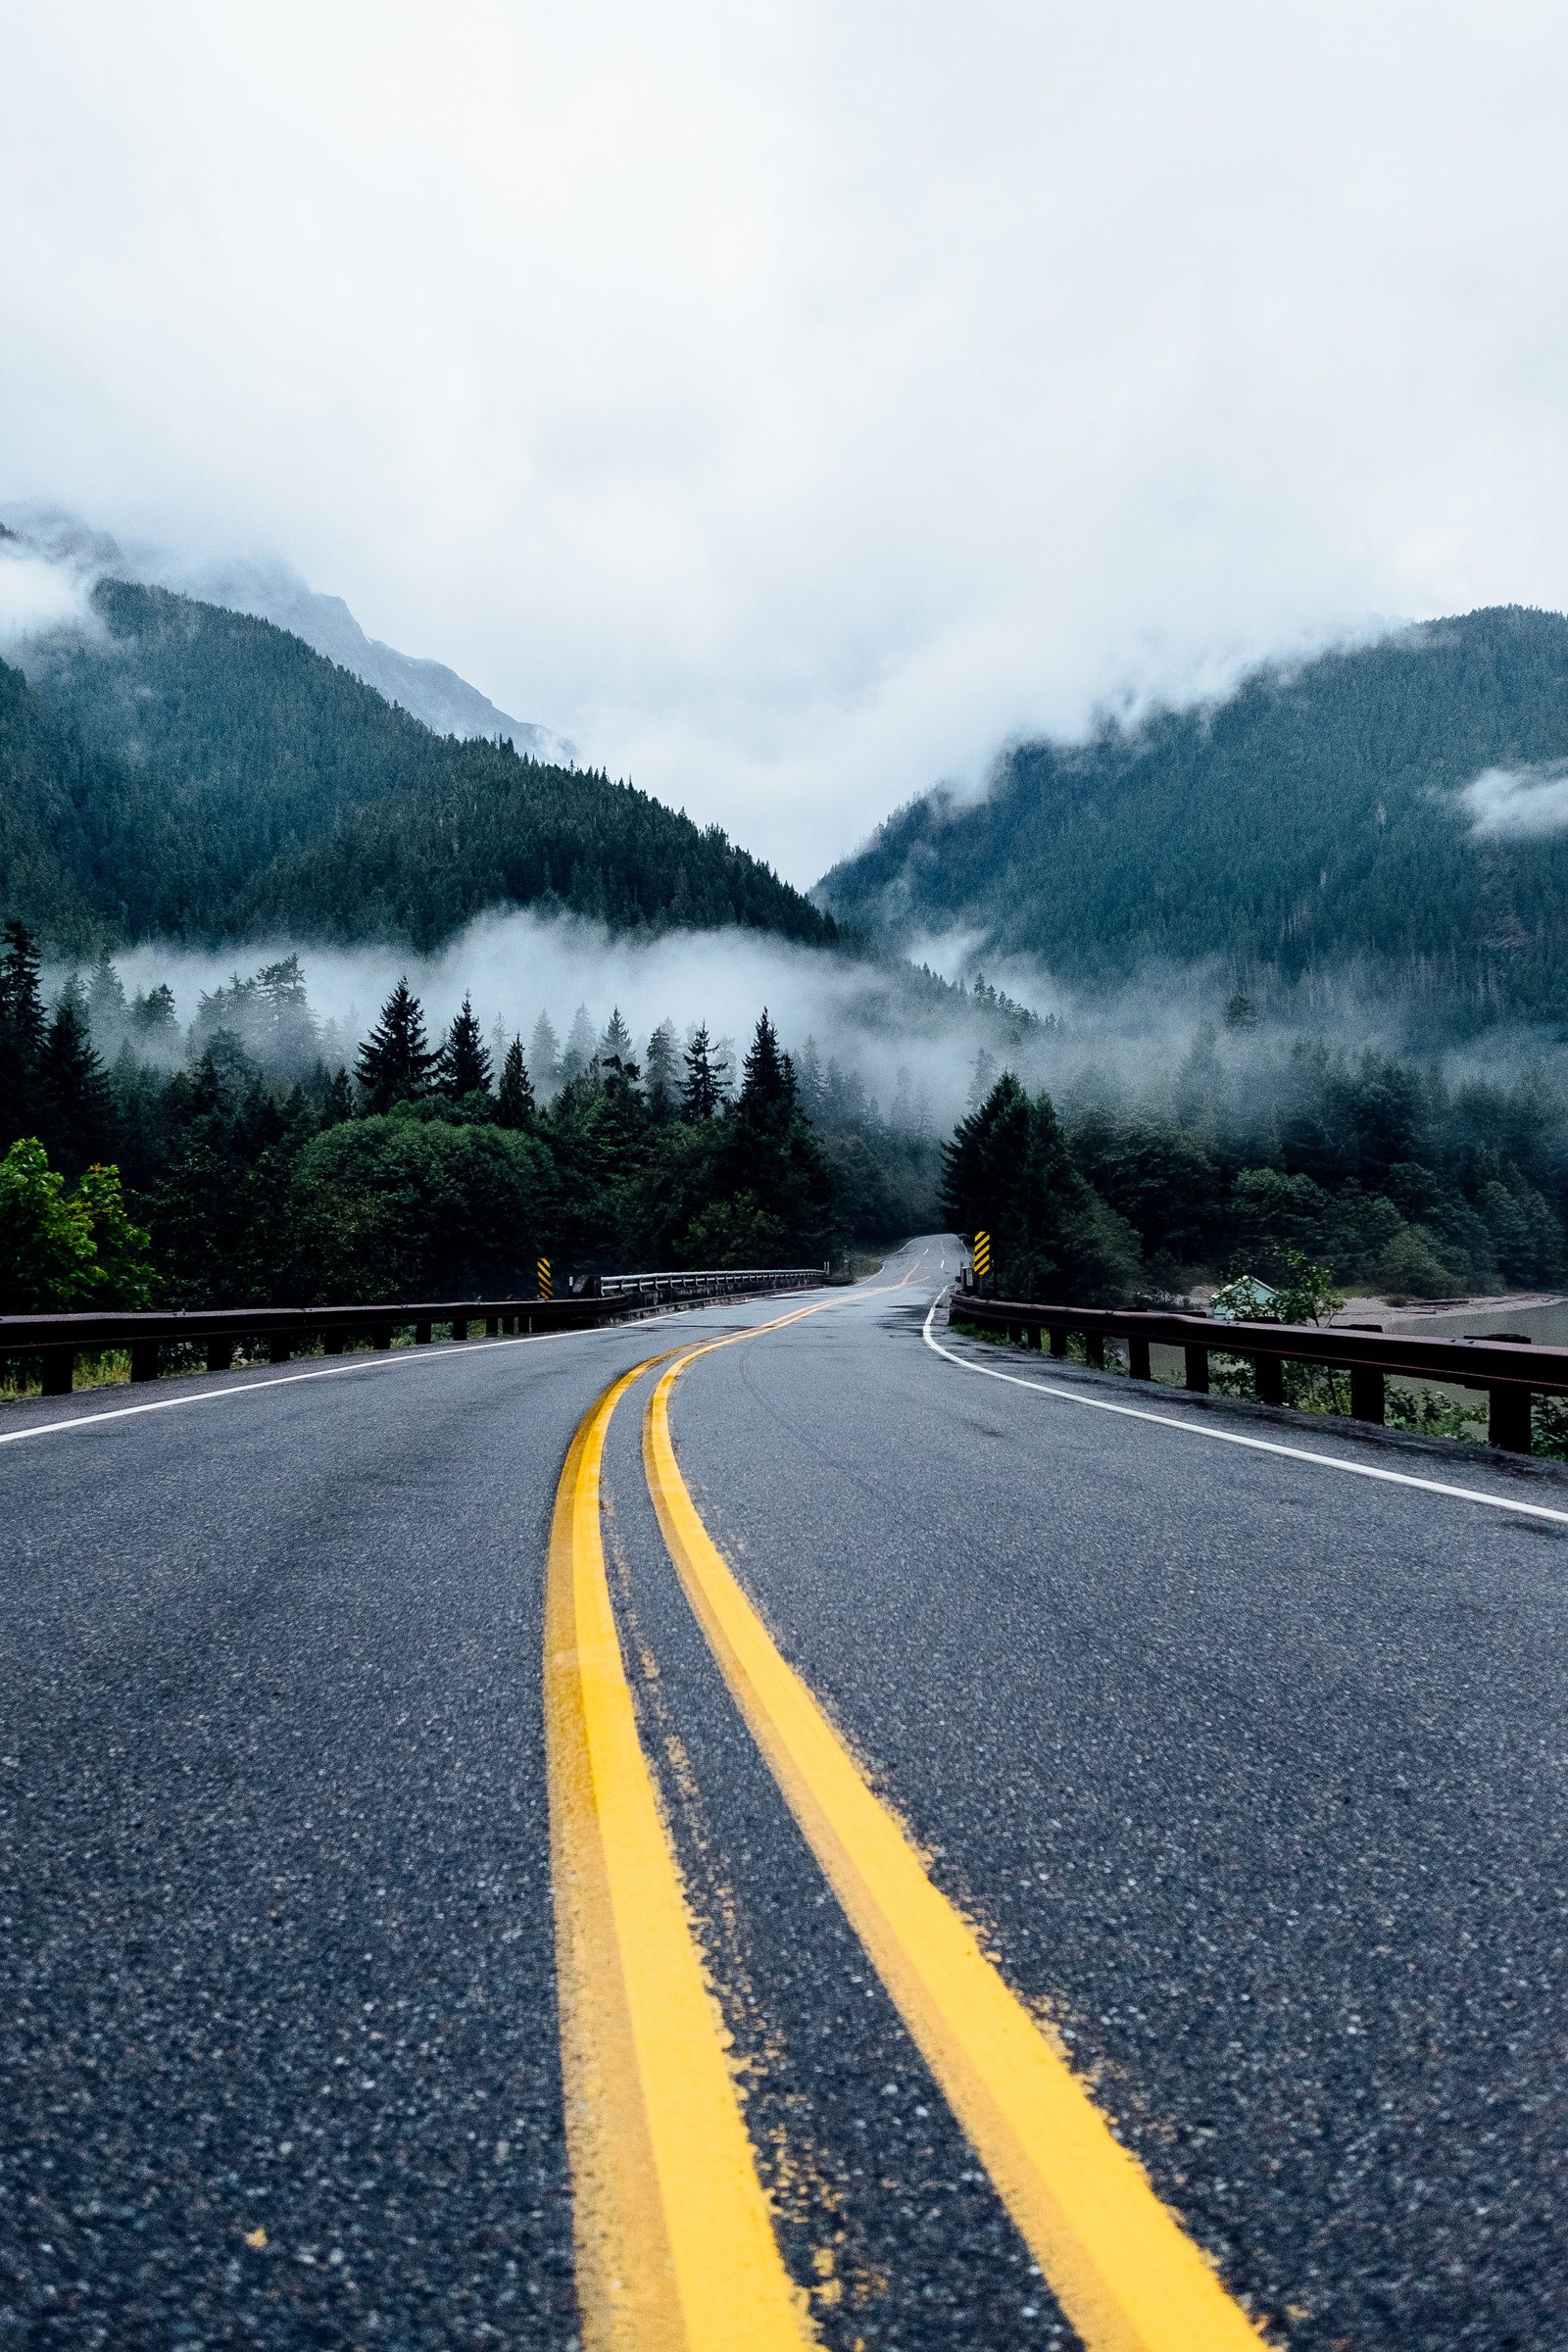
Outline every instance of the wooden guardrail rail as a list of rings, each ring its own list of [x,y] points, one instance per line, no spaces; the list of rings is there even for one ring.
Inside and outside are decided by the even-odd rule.
[[[0,1358],[41,1358],[44,1395],[70,1395],[78,1354],[128,1349],[133,1383],[158,1378],[163,1348],[175,1345],[204,1347],[208,1371],[228,1370],[241,1340],[265,1340],[271,1362],[283,1362],[318,1340],[329,1355],[368,1339],[375,1349],[392,1348],[395,1332],[412,1328],[415,1346],[430,1345],[433,1326],[448,1325],[456,1341],[466,1341],[478,1322],[488,1336],[553,1331],[628,1319],[679,1303],[778,1293],[821,1283],[821,1268],[713,1270],[703,1274],[597,1278],[590,1292],[552,1298],[475,1298],[310,1307],[261,1307],[107,1313],[94,1312],[0,1316]]]
[[[1530,1451],[1533,1395],[1568,1395],[1568,1348],[1538,1347],[1521,1339],[1438,1339],[1323,1325],[1282,1325],[1144,1310],[1104,1310],[1047,1302],[983,1298],[968,1290],[953,1293],[949,1320],[1024,1337],[1026,1345],[1065,1357],[1069,1333],[1083,1336],[1090,1364],[1102,1364],[1105,1339],[1125,1340],[1132,1378],[1151,1380],[1150,1346],[1158,1344],[1183,1349],[1186,1389],[1207,1393],[1211,1352],[1250,1359],[1259,1401],[1284,1404],[1283,1366],[1290,1361],[1348,1371],[1351,1416],[1380,1425],[1386,1418],[1386,1380],[1391,1373],[1488,1392],[1490,1444],[1504,1450]]]

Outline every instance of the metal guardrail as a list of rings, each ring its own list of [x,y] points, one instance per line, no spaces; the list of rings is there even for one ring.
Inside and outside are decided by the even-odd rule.
[[[132,1383],[158,1378],[165,1346],[202,1346],[208,1371],[228,1370],[241,1340],[266,1340],[272,1363],[286,1362],[308,1343],[319,1341],[327,1354],[341,1353],[353,1341],[390,1349],[396,1331],[412,1328],[415,1346],[430,1345],[434,1325],[449,1325],[454,1341],[466,1341],[477,1321],[489,1337],[552,1331],[630,1319],[681,1300],[728,1298],[808,1287],[823,1281],[820,1269],[715,1270],[697,1275],[601,1277],[597,1293],[557,1298],[407,1301],[366,1305],[0,1315],[0,1358],[41,1357],[44,1396],[71,1394],[77,1354],[128,1349]]]
[[[1142,1310],[1104,1310],[1047,1302],[990,1299],[960,1289],[952,1295],[949,1317],[987,1330],[1023,1334],[1026,1345],[1065,1357],[1069,1333],[1083,1336],[1089,1363],[1103,1365],[1106,1338],[1126,1341],[1131,1377],[1151,1380],[1150,1345],[1177,1347],[1184,1351],[1184,1387],[1199,1394],[1209,1392],[1209,1354],[1218,1353],[1250,1359],[1259,1402],[1284,1404],[1283,1366],[1289,1361],[1349,1372],[1351,1416],[1378,1425],[1386,1420],[1386,1379],[1392,1374],[1486,1391],[1489,1397],[1489,1442],[1512,1453],[1531,1451],[1532,1395],[1568,1395],[1568,1348],[1537,1347],[1525,1339],[1430,1339],[1343,1326],[1284,1325]]]
[[[597,1279],[601,1295],[613,1298],[633,1289],[651,1293],[661,1300],[710,1297],[721,1291],[726,1295],[746,1295],[776,1290],[811,1287],[827,1280],[830,1269],[825,1265],[819,1268],[688,1270],[601,1276]]]

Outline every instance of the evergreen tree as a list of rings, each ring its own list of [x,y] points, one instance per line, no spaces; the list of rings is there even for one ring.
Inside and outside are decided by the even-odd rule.
[[[569,1086],[587,1076],[594,1066],[597,1051],[595,1037],[585,1004],[579,1004],[560,1063],[559,1079],[562,1086]]]
[[[102,1049],[107,1043],[117,1044],[129,1015],[123,986],[106,949],[100,955],[94,967],[88,993],[88,1010],[95,1041]]]
[[[698,1231],[709,1241],[713,1262],[733,1264],[821,1261],[834,1241],[833,1177],[822,1148],[800,1107],[792,1065],[764,1009],[745,1058],[745,1079],[739,1098],[722,1112],[715,1174],[719,1198],[698,1222]]]
[[[944,1152],[943,1204],[965,1236],[984,1229],[991,1235],[995,1291],[1000,1295],[1068,1303],[1112,1303],[1128,1295],[1140,1272],[1137,1238],[1123,1218],[1102,1201],[1076,1167],[1051,1099],[1046,1093],[1033,1100],[1011,1072],[1004,1072],[983,1103],[960,1122]]]
[[[502,1127],[516,1131],[531,1129],[536,1121],[536,1102],[521,1049],[520,1039],[514,1038],[507,1049],[497,1097],[497,1120]]]
[[[976,1052],[966,1098],[966,1108],[971,1112],[979,1108],[989,1098],[998,1081],[998,1067],[995,1057],[983,1044]]]
[[[262,968],[254,977],[255,1019],[250,1042],[254,1049],[275,1063],[310,1061],[318,1050],[318,1030],[308,1004],[304,977],[297,955],[291,954],[279,961]]]
[[[719,1107],[721,1098],[710,1060],[711,1047],[706,1024],[699,1024],[692,1034],[685,1052],[686,1077],[682,1095],[681,1115],[686,1124],[700,1125],[712,1117]]]
[[[5,947],[0,958],[0,1146],[28,1130],[36,1121],[35,1087],[37,1066],[44,1043],[45,1021],[39,976],[39,957],[35,941],[23,923],[14,919],[5,924]]]
[[[760,1017],[751,1047],[746,1054],[740,1102],[754,1114],[793,1109],[797,1100],[796,1082],[789,1056],[780,1051],[776,1031],[764,1006]]]
[[[478,1019],[472,1011],[470,997],[466,995],[462,1007],[453,1020],[438,1059],[442,1091],[455,1102],[472,1094],[490,1094],[492,1067]]]
[[[323,1095],[318,1124],[322,1131],[351,1119],[354,1114],[353,1099],[347,1070],[340,1066],[328,1079]]]
[[[666,1019],[655,1029],[649,1039],[644,1060],[645,1094],[650,1112],[657,1122],[664,1123],[675,1115],[680,1099],[680,1074],[679,1052],[674,1024]]]
[[[55,1164],[68,1174],[79,1174],[88,1164],[105,1156],[109,1151],[112,1113],[110,1092],[102,1064],[92,1046],[78,989],[63,994],[37,1060],[34,1083],[36,1128]]]
[[[172,988],[166,983],[133,999],[130,1009],[131,1020],[135,1029],[152,1042],[173,1045],[178,1029],[176,1003]]]
[[[379,1021],[359,1051],[356,1073],[371,1113],[387,1111],[395,1102],[416,1100],[430,1092],[430,1076],[439,1056],[427,1047],[421,1004],[409,989],[406,978],[401,978],[383,1007]]]
[[[607,1094],[617,1099],[635,1092],[640,1075],[639,1065],[631,1057],[631,1036],[616,1006],[600,1041],[597,1061]]]
[[[610,1021],[599,1043],[598,1054],[602,1063],[612,1060],[623,1065],[631,1055],[632,1038],[617,1006],[612,1009]]]
[[[543,1103],[551,1099],[561,1083],[559,1040],[547,1012],[542,1010],[533,1030],[527,1055],[528,1074],[538,1101]]]

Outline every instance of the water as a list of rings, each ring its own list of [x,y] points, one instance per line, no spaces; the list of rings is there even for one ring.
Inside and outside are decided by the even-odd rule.
[[[1519,1333],[1541,1346],[1568,1347],[1568,1298],[1541,1303],[1511,1305],[1506,1302],[1486,1307],[1461,1308],[1414,1314],[1406,1310],[1368,1310],[1365,1320],[1380,1321],[1385,1332],[1436,1338],[1482,1337],[1503,1333]]]

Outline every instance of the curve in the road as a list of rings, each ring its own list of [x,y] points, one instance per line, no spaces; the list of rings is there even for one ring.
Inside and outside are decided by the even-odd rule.
[[[978,1363],[941,1346],[933,1336],[932,1325],[943,1298],[939,1296],[929,1310],[922,1330],[925,1343],[935,1353],[963,1370],[1004,1382],[1054,1401],[1079,1405],[1152,1424],[1181,1434],[1299,1461],[1336,1473],[1418,1490],[1451,1498],[1568,1526],[1568,1511],[1487,1492],[1339,1457],[1122,1403]]]
[[[1261,2339],[1049,2038],[986,1954],[971,1925],[936,1886],[903,1825],[878,1796],[803,1679],[786,1662],[703,1524],[676,1462],[667,1414],[673,1386],[697,1358],[825,1311],[829,1301],[677,1355],[652,1392],[644,1423],[644,1470],[662,1535],[687,1597],[732,1694],[834,1892],[971,2142],[1084,2343],[1095,2352],[1235,2352]],[[722,2129],[693,2131],[703,2100],[681,2116],[682,2066],[713,2082],[715,2012],[701,1995],[700,1964],[637,1733],[604,1570],[597,1473],[610,1419],[646,1365],[612,1384],[585,1420],[563,1482],[553,1556],[549,1674],[564,1675],[552,1710],[552,1787],[563,1914],[563,2037],[568,2101],[580,2104],[573,2139],[585,2320],[596,2341],[616,2342],[609,2318],[626,2305],[625,2214],[654,2227],[644,2180],[657,2177],[666,2215],[663,2240],[644,2243],[639,2266],[649,2277],[679,2277],[668,2216],[689,2224],[694,2311],[716,2308],[701,2291],[701,2264],[722,2263],[726,2230],[754,2255],[762,2198],[731,2092]],[[612,1720],[613,1761],[594,1770],[588,1687]],[[740,2304],[729,2302],[727,2339],[669,2327],[672,2344],[776,2340],[740,2327]],[[638,1874],[654,1869],[658,1886],[637,1900]],[[573,1624],[564,1595],[574,1590],[587,1618]],[[656,2160],[650,2174],[640,2163],[645,2137]],[[737,2225],[724,2208],[743,2187]],[[666,2341],[657,2329],[626,2342]]]
[[[721,2352],[741,2343],[760,2352],[797,2352],[811,2337],[777,2245],[725,2056],[723,2024],[709,1988],[634,1717],[608,1583],[600,1526],[600,1478],[606,1434],[619,1399],[660,1357],[620,1375],[588,1410],[573,1439],[558,1492],[547,1576],[544,1685],[565,2120],[574,2182],[574,2231],[584,2334],[592,2352],[645,2352],[654,2345]]]

